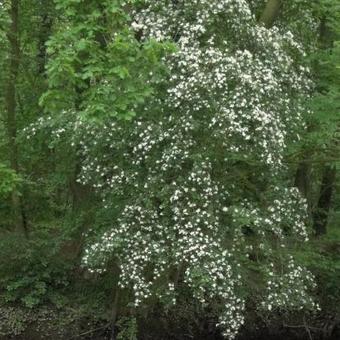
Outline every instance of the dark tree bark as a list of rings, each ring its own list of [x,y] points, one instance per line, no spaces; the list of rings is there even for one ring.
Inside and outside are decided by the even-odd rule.
[[[310,193],[310,175],[311,169],[310,165],[306,159],[305,161],[301,161],[299,165],[298,166],[295,177],[295,181],[294,185],[298,188],[302,196],[306,198],[308,202],[309,201]]]
[[[7,34],[7,38],[9,42],[10,51],[9,52],[9,74],[7,84],[5,91],[5,103],[6,113],[5,122],[7,131],[9,156],[11,169],[17,173],[19,173],[18,155],[18,149],[16,140],[17,136],[17,117],[16,86],[20,63],[19,23],[19,8],[20,0],[11,0],[11,6],[9,12],[11,23]],[[16,191],[12,195],[12,210],[14,223],[17,229],[23,230],[27,237],[28,232],[26,218],[22,199]]]
[[[43,0],[39,5],[41,22],[40,25],[40,30],[38,40],[38,53],[37,57],[38,63],[38,71],[40,75],[45,75],[45,70],[47,58],[47,50],[46,43],[51,35],[53,23],[53,18],[51,17],[51,13],[50,9],[51,5],[51,1],[47,0]]]
[[[112,309],[111,324],[111,336],[110,340],[116,340],[117,336],[116,329],[116,323],[118,315],[118,312],[120,293],[118,285],[118,283],[115,290],[115,295]]]
[[[326,234],[329,214],[331,208],[332,198],[333,194],[335,190],[336,176],[336,166],[325,166],[323,172],[322,177],[322,181],[320,189],[319,197],[317,206],[313,215],[314,223],[314,229],[317,236],[320,236]]]
[[[273,25],[279,14],[282,3],[282,0],[268,0],[265,8],[260,18],[260,22],[263,23],[266,28],[271,28]]]
[[[12,0],[10,12],[11,24],[7,36],[10,46],[10,53],[9,76],[5,94],[6,116],[6,123],[8,138],[10,163],[13,170],[18,171],[17,149],[16,138],[17,131],[16,116],[16,83],[19,69],[20,51],[18,32],[18,4],[18,0]]]
[[[312,188],[311,184],[312,178],[311,172],[312,174],[312,167],[310,162],[309,161],[309,154],[305,154],[304,158],[299,164],[295,174],[294,185],[296,187],[297,187],[301,195],[305,198],[307,203],[308,217],[310,222],[311,222],[313,218],[312,213],[312,204],[313,206],[312,199]]]

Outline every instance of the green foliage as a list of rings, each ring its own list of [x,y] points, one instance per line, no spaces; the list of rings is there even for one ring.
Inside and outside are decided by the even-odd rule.
[[[328,235],[314,241],[310,244],[299,251],[297,255],[302,263],[308,267],[315,275],[318,283],[318,297],[322,309],[331,312],[339,312],[340,296],[340,288],[339,284],[340,280],[340,234],[338,226],[338,217],[331,222],[332,226],[329,231]]]
[[[14,191],[18,189],[18,187],[22,181],[22,180],[19,175],[15,173],[15,172],[4,165],[0,163],[0,198],[4,198],[10,194]]]
[[[45,302],[53,303],[58,306],[62,301],[62,297],[57,295],[56,289],[65,287],[69,284],[67,273],[71,266],[60,255],[60,239],[57,237],[51,237],[52,230],[48,229],[33,233],[30,240],[26,240],[22,236],[14,234],[2,235],[0,242],[0,270],[1,274],[0,281],[0,298],[4,301],[8,303],[18,302],[27,307],[31,308]]]
[[[137,340],[137,322],[136,318],[132,317],[129,318],[125,317],[126,318],[121,318],[117,324],[117,327],[122,330],[118,334],[117,340]]]
[[[340,114],[339,108],[340,108],[340,41],[336,41],[332,47],[325,50],[321,50],[314,56],[317,60],[319,73],[318,86],[318,92],[311,103],[314,114],[311,118],[311,131],[308,136],[311,145],[316,151],[315,156],[320,159],[333,159],[337,157],[339,150],[337,143],[333,143],[337,140],[339,132]],[[340,37],[340,29],[339,31],[339,39]]]
[[[318,46],[309,57],[310,59],[316,86],[316,90],[310,102],[312,113],[306,117],[309,127],[308,132],[302,141],[305,146],[304,150],[308,149],[307,153],[309,153],[313,160],[327,162],[338,162],[339,147],[337,142],[339,135],[340,113],[340,19],[339,2],[336,0],[322,0],[312,5],[316,14],[319,19]]]
[[[171,44],[161,43],[152,40],[142,42],[138,41],[129,25],[129,17],[127,9],[123,7],[124,1],[74,1],[59,0],[56,7],[60,12],[60,18],[54,34],[48,42],[48,52],[51,57],[47,67],[49,89],[41,98],[41,104],[50,112],[60,112],[64,110],[69,113],[76,111],[83,117],[95,120],[101,120],[106,117],[114,117],[130,119],[134,116],[138,105],[144,102],[153,92],[153,87],[159,80],[161,75],[165,70],[161,62],[162,57],[172,50]]]

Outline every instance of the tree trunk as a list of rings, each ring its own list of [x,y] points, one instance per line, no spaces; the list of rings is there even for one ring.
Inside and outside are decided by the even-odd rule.
[[[260,18],[260,22],[263,23],[266,28],[271,28],[273,25],[279,14],[282,0],[268,0],[265,8]]]
[[[38,63],[38,73],[45,76],[45,69],[47,58],[47,50],[46,43],[50,37],[52,30],[53,20],[51,16],[50,7],[51,7],[50,2],[46,0],[40,4],[41,19],[40,30],[38,40],[38,53],[37,57]]]
[[[308,148],[303,150],[302,158],[299,162],[295,175],[294,186],[297,187],[301,195],[306,199],[308,208],[308,215],[311,222],[313,217],[312,214],[313,201],[312,192],[312,165],[311,160],[312,152]],[[311,129],[309,126],[306,133],[310,133]]]
[[[6,125],[8,140],[8,146],[10,165],[13,171],[19,174],[18,155],[18,149],[16,140],[17,134],[17,121],[16,112],[17,108],[16,97],[16,85],[20,62],[19,27],[18,29],[19,17],[19,0],[11,0],[11,6],[9,12],[11,22],[7,36],[9,43],[10,50],[9,63],[9,75],[6,89],[5,90],[5,99],[6,117],[5,121]],[[27,224],[22,199],[17,192],[13,192],[12,197],[12,211],[14,224],[18,230],[23,230],[27,237]]]
[[[295,181],[294,185],[298,188],[302,196],[307,199],[308,203],[309,202],[310,192],[310,176],[311,168],[307,161],[303,160],[298,166],[295,177]]]
[[[336,166],[324,166],[318,202],[315,211],[313,215],[314,219],[314,229],[317,236],[326,234],[327,230],[328,219],[332,201],[332,197],[335,189],[336,177]]]
[[[115,340],[117,339],[116,328],[116,324],[118,315],[119,299],[120,297],[119,292],[120,294],[119,288],[117,283],[115,294],[112,311],[111,322],[111,336],[110,340]]]
[[[297,187],[300,193],[306,200],[307,204],[308,218],[310,222],[311,222],[313,218],[312,213],[312,208],[313,204],[312,201],[311,178],[311,172],[312,168],[310,163],[308,162],[309,156],[310,155],[305,155],[304,159],[300,162],[296,171],[295,175],[294,186]]]

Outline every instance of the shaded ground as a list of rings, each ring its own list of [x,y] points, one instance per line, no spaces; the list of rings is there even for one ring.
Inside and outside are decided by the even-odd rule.
[[[256,331],[244,330],[243,333],[235,340],[340,340],[340,325],[338,325],[331,330],[311,328],[296,327],[289,327],[278,329],[259,329]],[[0,336],[0,340],[73,340],[77,339],[90,340],[112,340],[110,329],[89,330],[78,334],[74,334],[73,331],[69,334],[63,330],[53,334],[43,335],[42,332],[32,327],[27,329],[23,334],[15,336]],[[155,330],[149,329],[149,333],[142,333],[138,336],[138,340],[224,340],[220,335],[207,330],[205,334],[198,335],[187,334],[187,330],[183,330],[182,334],[156,334]],[[143,328],[148,329],[148,325],[146,323]],[[327,331],[331,331],[331,334],[327,334]],[[178,333],[179,329],[176,330]]]

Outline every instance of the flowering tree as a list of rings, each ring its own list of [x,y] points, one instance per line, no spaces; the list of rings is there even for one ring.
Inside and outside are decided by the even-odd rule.
[[[297,138],[297,134],[304,126],[302,118],[311,84],[308,78],[308,71],[303,65],[304,49],[292,32],[280,26],[268,29],[255,20],[256,5],[252,1],[220,0],[185,1],[147,0],[134,8],[132,26],[142,46],[147,47],[149,41],[176,42],[178,51],[162,58],[169,72],[161,78],[155,76],[148,61],[148,72],[137,78],[138,69],[130,63],[123,69],[128,73],[130,68],[137,79],[134,95],[123,107],[109,84],[126,89],[116,73],[108,80],[98,82],[95,75],[90,74],[92,49],[80,41],[76,46],[87,51],[83,75],[74,77],[81,85],[82,105],[77,107],[65,100],[72,143],[77,146],[82,168],[78,181],[94,187],[102,198],[108,229],[86,248],[83,264],[93,271],[103,272],[113,260],[119,269],[119,289],[130,291],[133,305],[137,307],[153,296],[168,304],[175,303],[182,283],[189,288],[193,297],[205,305],[215,301],[219,306],[219,325],[227,338],[234,339],[244,321],[245,304],[252,293],[254,275],[259,283],[256,301],[263,310],[314,308],[315,304],[308,293],[314,285],[312,275],[295,261],[293,248],[308,240],[305,202],[286,179],[287,170],[283,164],[284,153],[288,142]],[[115,119],[117,106],[120,111],[132,107],[139,117],[131,123]],[[81,108],[89,117],[103,111],[99,125],[78,114]],[[105,108],[92,105],[98,91],[107,98]],[[154,90],[139,98],[141,81]],[[109,38],[116,47],[118,37],[113,33]],[[97,36],[91,37],[90,44],[98,44]],[[59,92],[63,90],[63,83],[57,82]],[[46,96],[58,94],[55,89]],[[104,45],[103,51],[112,51]],[[65,132],[64,126],[57,136]],[[104,60],[111,60],[103,53]]]
[[[288,240],[295,245],[308,239],[308,232],[305,223],[305,203],[296,190],[285,181],[285,168],[282,163],[286,145],[303,126],[304,99],[310,88],[306,69],[301,64],[304,52],[292,33],[275,28],[269,30],[257,23],[251,6],[245,1],[228,0],[191,2],[159,1],[148,0],[141,9],[135,11],[133,27],[146,39],[177,42],[178,51],[165,60],[169,70],[169,77],[160,84],[157,93],[143,108],[143,112],[130,126],[114,121],[105,121],[100,128],[80,121],[76,124],[84,161],[79,181],[97,188],[108,211],[119,211],[119,217],[103,235],[86,249],[84,264],[95,270],[105,270],[110,259],[115,258],[120,270],[119,287],[132,289],[136,307],[152,296],[157,296],[167,302],[175,302],[179,281],[184,282],[203,305],[212,301],[219,301],[221,305],[219,324],[228,338],[233,339],[244,321],[245,302],[250,292],[247,278],[255,263],[262,286],[259,304],[263,309],[315,307],[307,291],[313,286],[313,279],[310,273],[295,262],[292,249],[287,249]]]

